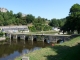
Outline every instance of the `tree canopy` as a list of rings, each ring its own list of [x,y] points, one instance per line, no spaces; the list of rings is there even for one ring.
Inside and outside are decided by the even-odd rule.
[[[12,10],[5,12],[1,12],[0,10],[0,26],[14,25],[26,25],[31,24],[33,25],[28,28],[32,29],[29,31],[43,31],[50,30],[52,26],[53,27],[60,27],[64,25],[64,19],[53,19],[49,20],[45,18],[43,18],[39,16],[35,18],[35,16],[31,14],[24,15],[20,12],[19,12],[15,14],[14,14]],[[47,28],[47,29],[46,30],[46,28]]]
[[[66,21],[63,27],[62,26],[62,30],[65,32],[66,31],[69,33],[74,33],[74,31],[77,31],[79,35],[80,31],[80,5],[78,4],[74,4],[70,9],[69,16],[66,17]]]
[[[66,20],[65,18],[61,19],[54,19],[56,18],[52,19],[51,20],[49,23],[49,25],[53,27],[57,27],[61,28],[64,24]]]

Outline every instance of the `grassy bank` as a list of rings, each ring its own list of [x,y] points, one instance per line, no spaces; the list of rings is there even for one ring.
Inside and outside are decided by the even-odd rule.
[[[52,47],[53,46],[49,47],[43,48],[39,50],[35,51],[31,53],[26,54],[26,57],[27,55],[30,59],[31,60],[80,60],[80,56],[79,58],[80,54],[80,43],[79,45],[80,41],[80,36],[75,38],[74,38],[69,41],[66,42],[61,44],[58,44]],[[21,60],[21,57],[19,57],[14,60]]]
[[[35,32],[29,32],[29,34],[54,34],[59,32],[57,31],[49,30],[51,31],[47,31]]]

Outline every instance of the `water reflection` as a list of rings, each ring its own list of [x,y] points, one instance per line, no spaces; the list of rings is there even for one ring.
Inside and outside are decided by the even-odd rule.
[[[15,40],[10,41],[12,40],[8,41],[8,44],[0,45],[0,60],[15,60],[13,59],[25,53],[28,53],[38,49],[43,48],[50,45],[52,44],[48,44],[43,42],[38,42],[34,41],[36,42],[30,41],[25,41],[25,42],[22,40],[17,40],[17,42],[16,44],[16,40]]]

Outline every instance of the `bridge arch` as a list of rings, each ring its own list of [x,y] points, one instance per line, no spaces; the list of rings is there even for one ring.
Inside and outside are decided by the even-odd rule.
[[[25,41],[28,41],[29,37],[27,36],[25,36]]]
[[[44,42],[47,42],[47,39],[44,39]]]
[[[59,39],[58,38],[57,43],[63,43],[65,41],[61,39]]]

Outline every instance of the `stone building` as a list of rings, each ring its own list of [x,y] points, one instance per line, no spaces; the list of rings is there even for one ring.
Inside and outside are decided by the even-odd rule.
[[[1,31],[4,32],[9,32],[13,33],[20,32],[29,32],[28,26],[22,26],[24,25],[20,26],[0,26]]]
[[[0,11],[2,12],[6,12],[9,11],[5,8],[1,8],[0,6]]]

